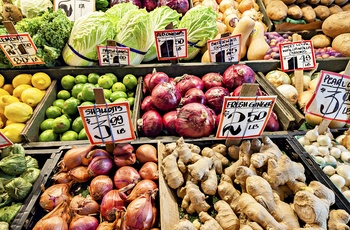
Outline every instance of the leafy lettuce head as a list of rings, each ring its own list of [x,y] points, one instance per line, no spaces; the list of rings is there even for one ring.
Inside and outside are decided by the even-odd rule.
[[[98,63],[98,56],[97,45],[106,45],[107,41],[114,38],[115,34],[115,28],[111,20],[104,13],[99,11],[95,11],[85,15],[77,19],[74,23],[69,39],[62,52],[63,58],[67,65],[74,66],[88,66],[93,65]]]
[[[21,0],[20,2],[19,8],[20,8],[23,15],[24,15],[28,18],[32,18],[42,14],[42,13],[47,11],[53,7],[51,0]]]
[[[131,2],[122,2],[124,3],[119,3],[114,5],[105,12],[107,17],[111,18],[110,19],[113,23],[116,26],[121,18],[128,12],[131,10],[134,10],[139,8]]]

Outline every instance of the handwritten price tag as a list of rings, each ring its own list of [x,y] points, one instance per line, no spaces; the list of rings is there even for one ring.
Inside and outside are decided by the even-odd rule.
[[[304,41],[289,42],[285,43],[280,43],[279,46],[280,52],[281,68],[283,71],[300,70],[314,69],[316,66],[315,56],[312,41],[306,40],[302,40]]]
[[[155,37],[158,60],[173,60],[181,58],[185,58],[188,56],[187,37],[187,29],[172,29],[168,30],[154,31]]]
[[[222,113],[216,136],[216,138],[250,138],[255,137],[261,135],[265,127],[271,113],[276,100],[277,96],[273,96],[243,97],[233,96],[235,97],[225,97],[224,100]]]
[[[117,142],[134,140],[135,138],[134,129],[133,131],[132,124],[130,114],[130,107],[128,102],[120,102],[116,103],[109,103],[108,105],[104,104],[85,106],[80,106],[78,107],[80,115],[82,118],[85,130],[89,139],[90,143],[94,145],[99,144],[105,144]]]
[[[98,50],[99,65],[102,66],[115,66],[126,65],[130,65],[130,48],[125,47],[111,46],[97,46]]]
[[[56,10],[61,9],[66,13],[66,16],[70,19],[68,20],[74,21],[81,17],[82,16],[88,13],[93,12],[96,10],[95,5],[96,5],[95,0],[54,0],[54,11],[58,11]]]
[[[350,113],[350,76],[340,74],[322,70],[319,79],[315,92],[308,103],[307,103],[305,108],[305,112],[327,119],[341,121],[345,122],[348,121]]]
[[[219,39],[209,40],[208,43],[208,48],[210,56],[210,61],[213,62],[238,62],[240,59],[240,50],[241,36],[240,34],[238,35],[230,36]]]
[[[30,36],[28,33],[24,33],[20,34],[14,34],[0,35],[0,46],[3,51],[13,66],[34,65],[40,64],[44,64],[41,58],[36,56],[37,49]]]
[[[14,144],[4,135],[4,134],[0,132],[0,148],[10,146]]]

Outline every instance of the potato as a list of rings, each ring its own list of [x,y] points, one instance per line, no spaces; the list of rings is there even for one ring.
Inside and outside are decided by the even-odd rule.
[[[306,0],[295,0],[297,1],[294,3],[299,4],[306,2]]]
[[[331,15],[334,14],[338,13],[343,11],[341,7],[337,5],[333,4],[329,7],[330,13]]]
[[[344,56],[349,57],[350,57],[350,33],[344,33],[339,35],[334,38],[332,44],[332,48],[343,54]]]
[[[316,5],[321,1],[319,0],[306,0],[306,2],[309,4]]]
[[[281,0],[287,5],[288,5],[292,4],[297,0]]]
[[[332,38],[334,38],[340,34],[345,33],[350,33],[350,11],[344,11],[339,13],[331,15],[327,18],[324,21],[322,25],[322,30],[324,34]]]
[[[314,36],[311,39],[311,40],[313,43],[314,48],[322,48],[330,46],[331,42],[331,38],[330,38],[323,34],[318,34]]]
[[[314,10],[310,5],[304,3],[300,5],[303,15],[303,19],[307,22],[311,22],[315,21],[316,17],[316,14]]]
[[[334,1],[335,0],[320,0],[320,4],[325,5],[327,6],[332,4]]]
[[[293,4],[288,6],[288,11],[287,13],[290,18],[296,19],[300,19],[302,16],[303,15],[301,9],[298,5]]]
[[[349,1],[347,0],[334,0],[334,3],[340,6],[341,6],[347,3]]]
[[[342,10],[345,11],[350,11],[350,3],[345,4],[347,5],[342,6]]]
[[[316,12],[316,17],[322,20],[324,20],[328,17],[330,16],[330,11],[328,7],[323,5],[318,5],[318,6],[314,8],[315,14]]]
[[[272,20],[280,21],[281,20],[285,19],[287,16],[288,8],[286,4],[284,2],[280,1],[272,1],[267,5],[266,10],[267,16]]]

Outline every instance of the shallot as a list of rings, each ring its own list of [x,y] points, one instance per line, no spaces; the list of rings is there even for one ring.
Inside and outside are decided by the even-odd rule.
[[[52,210],[58,205],[62,202],[65,201],[69,203],[71,201],[72,197],[69,191],[71,187],[72,183],[73,182],[66,184],[55,184],[51,186],[44,190],[44,191],[40,197],[40,199],[39,203],[42,208],[47,211],[51,211]]]
[[[158,180],[159,177],[158,166],[156,163],[152,162],[147,162],[140,168],[139,173],[142,179],[157,180]]]
[[[70,212],[71,212],[68,204],[66,201],[62,201],[51,211],[48,213],[36,223],[33,229],[34,230],[42,230],[53,229],[64,230],[68,230],[68,224],[71,220],[71,216]]]
[[[140,163],[153,162],[158,162],[157,155],[157,150],[153,145],[149,144],[141,144],[136,150],[136,156],[138,160]]]
[[[61,184],[70,183],[68,182],[72,181],[72,177],[71,179],[67,172],[59,172],[55,174],[54,174],[52,178],[56,184]]]
[[[110,156],[98,156],[94,158],[93,158],[89,165],[87,169],[89,176],[92,177],[99,175],[106,175],[109,173],[113,166],[113,162]]]
[[[133,146],[131,144],[127,143],[119,143],[117,144],[116,144],[113,150],[113,155],[123,155],[128,153],[132,153],[134,150]]]
[[[112,179],[108,176],[104,175],[100,175],[94,178],[93,178],[88,188],[91,196],[94,200],[101,200],[105,194],[109,191],[113,189],[113,183]]]
[[[88,167],[84,166],[78,166],[68,171],[68,174],[72,180],[79,183],[83,183],[88,181],[91,178],[89,173],[88,172]]]
[[[136,156],[135,153],[125,153],[127,154],[119,155],[114,155],[114,162],[118,167],[127,166],[135,164],[136,160]]]
[[[135,187],[133,188],[131,192],[127,197],[127,202],[130,202],[134,200],[142,195],[144,195],[148,193],[154,193],[158,191],[158,187],[156,183],[154,181],[146,179],[144,179],[137,183]]]
[[[94,200],[93,200],[91,196],[84,197],[81,195],[77,195],[73,197],[69,205],[72,212],[73,212],[80,215],[86,215],[97,214],[99,210],[99,204]]]
[[[82,230],[80,229],[89,230],[96,230],[99,224],[99,223],[98,219],[93,216],[89,216],[79,215],[75,214],[69,226],[69,230]]]
[[[114,190],[111,190],[104,196],[100,205],[100,212],[103,218],[108,221],[113,221],[117,218],[116,217],[118,211],[122,211],[126,206],[126,204],[125,200],[121,198],[119,194],[119,190],[112,189]]]
[[[130,184],[135,184],[141,180],[141,176],[140,175],[136,169],[130,166],[122,166],[124,167],[120,167],[116,172],[114,178],[114,184],[117,189],[120,189]]]
[[[88,145],[90,146],[78,147],[73,147],[66,152],[64,156],[62,161],[60,162],[60,166],[62,170],[63,171],[67,171],[81,165],[88,165],[89,161],[86,157],[87,155],[94,146],[92,145]]]

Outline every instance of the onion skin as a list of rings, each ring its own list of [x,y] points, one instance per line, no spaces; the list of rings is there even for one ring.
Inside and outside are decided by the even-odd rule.
[[[72,169],[68,171],[68,175],[72,178],[72,180],[76,182],[81,183],[87,182],[91,178],[88,172],[88,167],[84,166],[79,166],[77,167]]]
[[[71,201],[69,206],[72,211],[73,212],[80,215],[86,215],[97,214],[99,211],[99,205],[96,201],[92,199],[92,197],[88,195],[86,198],[79,194],[79,195],[74,196]]]
[[[119,192],[119,191],[114,189],[112,190],[111,190],[104,196],[100,205],[100,212],[103,218],[108,221],[113,221],[116,219],[116,215],[117,211],[121,211],[125,208],[126,204],[126,202],[120,197]]]
[[[64,219],[58,216],[53,216],[51,217],[46,219],[42,219],[37,222],[34,227],[33,230],[69,230],[67,222],[63,220]]]
[[[115,155],[114,158],[114,163],[118,166],[116,167],[129,166],[135,164],[137,159],[136,158],[136,154],[132,153],[126,153],[128,154],[120,155]]]
[[[212,87],[206,91],[205,96],[207,102],[206,103],[207,106],[214,110],[215,114],[219,114],[221,112],[224,99],[225,96],[229,96],[230,95],[229,91],[226,88],[222,87]]]
[[[91,216],[87,216],[75,215],[72,220],[69,226],[69,230],[83,230],[81,229],[88,230],[96,230],[99,224],[99,222],[95,217]]]
[[[72,197],[69,191],[71,187],[71,183],[67,184],[55,184],[49,187],[44,191],[40,197],[40,199],[39,203],[42,208],[47,211],[51,211],[56,207],[62,202],[65,201],[69,203],[71,201]]]
[[[95,149],[91,151],[87,154],[86,158],[88,159],[93,158],[99,156],[110,156],[110,155],[106,150],[102,149]]]
[[[111,158],[108,156],[98,156],[94,158],[93,158],[87,169],[88,173],[90,177],[94,177],[98,175],[106,175],[109,173],[113,166],[113,162]]]
[[[148,92],[150,92],[148,85],[149,85],[149,81],[152,76],[152,73],[149,73],[148,75],[147,73],[143,79],[143,93],[146,94]]]
[[[72,177],[71,179],[67,172],[60,172],[58,173],[57,173],[53,175],[53,179],[55,184],[65,184],[70,182],[71,180],[72,182]]]
[[[152,162],[147,162],[140,168],[139,173],[140,175],[143,180],[147,179],[150,180],[158,180],[159,178],[158,165],[156,163]]]
[[[175,124],[176,130],[179,135],[188,138],[196,138],[208,136],[212,133],[215,127],[215,121],[209,109],[203,105],[199,103],[189,103],[180,109]]]
[[[89,192],[90,194],[93,199],[98,201],[102,199],[105,194],[109,191],[113,189],[113,183],[112,179],[108,176],[104,175],[100,175],[96,177],[92,179],[92,180],[89,187],[88,186]]]
[[[243,84],[244,83],[254,83],[255,81],[255,72],[248,66],[244,64],[234,64],[227,68],[223,74],[223,78],[222,78],[224,86],[230,91]]]
[[[223,86],[222,79],[222,75],[219,73],[210,72],[202,76],[202,80],[204,84],[204,88],[207,90],[213,87],[222,86]]]
[[[114,156],[128,154],[132,153],[134,151],[134,147],[131,144],[127,143],[119,143],[117,144],[116,144],[113,150],[113,154]]]
[[[138,183],[141,179],[141,177],[136,169],[130,166],[123,166],[116,171],[113,182],[114,182],[115,187],[118,189],[120,189],[130,184],[134,184]]]
[[[267,131],[277,131],[281,128],[280,127],[277,115],[272,111],[272,112],[268,120],[264,130]]]
[[[168,82],[168,80],[169,78],[167,74],[163,72],[159,72],[153,71],[152,75],[149,80],[148,84],[148,88],[151,93],[157,84],[158,85],[160,83]]]
[[[172,84],[167,82],[164,82],[157,84],[152,91],[151,95],[153,104],[160,110],[163,111],[169,111],[175,109],[178,105],[180,101],[181,98],[181,94],[177,87],[177,85],[175,86]]]
[[[189,103],[197,102],[198,103],[205,104],[206,102],[205,94],[204,93],[201,89],[195,88],[191,88],[185,93],[184,97],[181,98],[180,104],[181,106],[185,105]]]
[[[163,128],[162,116],[155,110],[150,110],[143,114],[141,119],[138,119],[137,122],[138,130],[142,132],[145,136],[150,137],[155,137],[159,135],[162,132]]]
[[[130,202],[134,200],[142,195],[147,195],[145,194],[150,193],[152,194],[158,191],[158,186],[154,181],[146,179],[144,179],[137,183],[135,187],[133,188],[131,192],[128,196],[126,200],[128,202]]]
[[[154,104],[152,100],[152,97],[149,95],[145,97],[142,101],[141,106],[141,110],[144,112],[146,112],[150,110],[157,110],[157,108]]]
[[[147,144],[141,144],[136,150],[136,157],[140,163],[153,162],[158,162],[157,155],[157,150],[153,145]]]
[[[175,78],[174,81],[176,82],[176,86],[179,90],[181,94],[181,96],[184,96],[189,89],[194,88],[199,88],[197,89],[203,90],[204,88],[204,84],[202,80],[198,77],[193,75],[185,74],[183,76]]]
[[[177,110],[172,110],[174,111],[170,111],[164,114],[162,118],[162,121],[164,129],[169,133],[167,134],[173,135],[177,135],[175,127],[175,121],[177,117]]]
[[[86,158],[87,155],[91,150],[94,146],[92,145],[88,145],[90,146],[78,147],[73,147],[67,151],[64,155],[62,162],[60,164],[62,171],[67,171],[83,164],[83,161],[86,166],[89,163]]]

